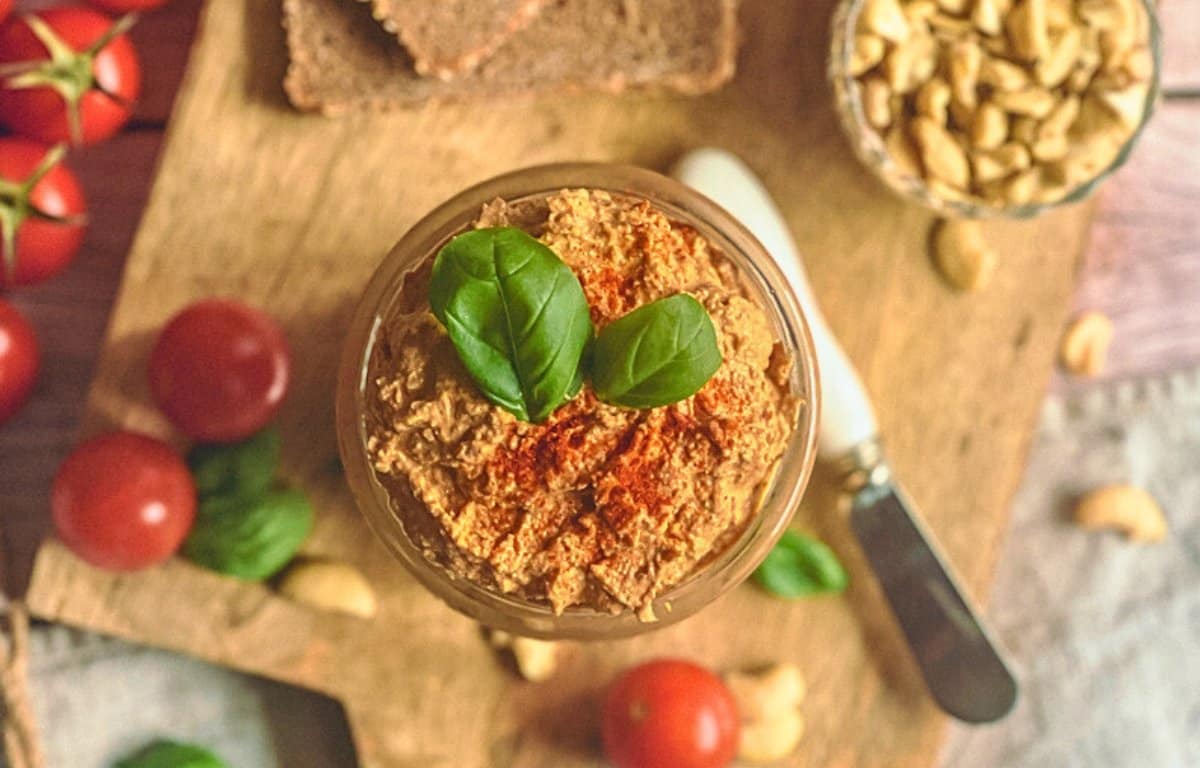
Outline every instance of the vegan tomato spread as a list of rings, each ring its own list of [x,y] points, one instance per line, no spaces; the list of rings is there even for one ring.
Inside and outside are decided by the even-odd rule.
[[[518,226],[551,248],[579,276],[596,329],[649,302],[684,291],[696,297],[713,319],[723,360],[715,375],[693,396],[668,406],[644,410],[605,404],[588,386],[541,424],[523,422],[483,397],[457,356],[450,339],[429,309],[428,288],[432,258],[408,276],[395,307],[382,325],[369,364],[368,452],[408,536],[434,561],[454,576],[563,611],[574,606],[615,613],[631,609],[652,620],[651,602],[723,550],[753,517],[792,431],[798,406],[786,383],[793,362],[776,339],[765,313],[745,289],[734,266],[690,226],[674,221],[642,199],[583,189],[511,204],[499,199],[483,207],[476,227]]]

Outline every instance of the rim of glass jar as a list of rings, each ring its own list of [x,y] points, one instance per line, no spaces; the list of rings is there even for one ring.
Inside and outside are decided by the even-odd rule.
[[[850,74],[850,60],[857,19],[866,0],[840,0],[833,11],[831,43],[827,72],[834,91],[835,108],[840,126],[850,142],[855,155],[891,190],[905,199],[912,200],[940,214],[980,219],[995,218],[1029,218],[1049,209],[1083,200],[1093,193],[1103,181],[1124,165],[1144,130],[1158,102],[1162,53],[1161,30],[1153,0],[1140,0],[1148,18],[1149,44],[1153,66],[1146,98],[1139,124],[1122,146],[1111,163],[1093,177],[1055,201],[1005,206],[992,206],[985,203],[943,198],[931,191],[921,178],[895,169],[882,137],[867,121],[857,91],[856,78]]]
[[[785,275],[767,251],[741,223],[710,199],[674,180],[640,167],[600,163],[564,163],[531,167],[492,178],[457,194],[421,219],[394,245],[369,281],[354,314],[341,356],[336,397],[337,438],[347,481],[358,506],[376,535],[420,583],[456,610],[491,627],[533,637],[571,639],[610,639],[635,635],[673,624],[691,615],[744,581],[765,557],[786,529],[809,481],[815,457],[820,397],[815,349],[805,317]],[[801,402],[794,429],[768,487],[761,493],[758,511],[733,544],[653,602],[657,622],[641,622],[631,610],[616,615],[585,609],[571,609],[558,616],[546,605],[525,601],[456,577],[428,559],[410,539],[367,458],[365,424],[368,361],[381,321],[388,315],[405,275],[452,237],[469,226],[484,203],[499,198],[511,200],[552,194],[565,188],[591,188],[646,198],[674,219],[696,227],[737,266],[744,281],[758,294],[779,339],[794,357],[791,385]]]

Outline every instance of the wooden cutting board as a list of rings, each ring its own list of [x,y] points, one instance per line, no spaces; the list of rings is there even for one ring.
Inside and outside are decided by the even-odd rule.
[[[828,478],[819,471],[796,523],[830,541],[853,573],[846,596],[788,604],[746,585],[686,622],[632,641],[570,646],[562,673],[549,685],[526,684],[485,644],[476,625],[444,607],[395,564],[362,522],[339,475],[333,427],[334,376],[340,341],[360,289],[391,243],[432,206],[471,183],[524,165],[561,160],[615,160],[663,168],[686,148],[715,143],[740,153],[762,175],[794,229],[830,323],[867,379],[895,467],[977,598],[984,595],[1054,354],[1091,212],[1086,206],[1059,210],[1038,220],[988,226],[1002,257],[997,279],[979,296],[952,295],[937,278],[925,255],[929,215],[894,198],[854,160],[835,123],[824,72],[829,1],[746,0],[741,70],[735,84],[707,98],[580,96],[532,103],[475,105],[332,120],[297,114],[285,104],[280,87],[286,59],[277,0],[209,0],[148,207],[136,238],[88,404],[85,434],[116,426],[171,434],[148,399],[143,370],[153,336],[167,318],[195,298],[231,294],[264,307],[281,320],[294,347],[296,381],[282,418],[286,476],[311,491],[320,513],[309,551],[352,561],[367,573],[382,595],[381,614],[372,622],[315,613],[276,597],[265,587],[229,581],[180,561],[137,575],[110,575],[85,566],[52,540],[40,551],[28,600],[37,615],[199,657],[329,693],[345,703],[363,765],[392,767],[581,766],[600,763],[595,731],[598,694],[618,669],[638,659],[665,654],[691,656],[721,669],[783,659],[798,662],[808,676],[807,735],[791,766],[930,766],[945,722],[930,702],[877,588],[836,509]]]

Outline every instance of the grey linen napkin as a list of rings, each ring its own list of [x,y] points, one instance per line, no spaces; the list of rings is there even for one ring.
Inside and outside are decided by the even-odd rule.
[[[199,744],[210,749],[234,768],[347,768],[356,765],[348,731],[340,706],[315,694],[207,664],[194,659],[59,626],[39,626],[31,634],[29,648],[29,689],[48,768],[107,768],[152,740],[163,738]]]
[[[1118,382],[1051,398],[1045,405],[1024,480],[1014,502],[1012,523],[998,569],[988,613],[1000,637],[1016,661],[1023,688],[1021,700],[1006,721],[986,727],[954,726],[942,757],[944,768],[1193,768],[1200,765],[1200,372],[1199,368],[1158,378]],[[1160,544],[1132,544],[1116,533],[1083,531],[1071,522],[1072,502],[1085,491],[1115,482],[1129,482],[1147,489],[1162,505],[1171,531]]]

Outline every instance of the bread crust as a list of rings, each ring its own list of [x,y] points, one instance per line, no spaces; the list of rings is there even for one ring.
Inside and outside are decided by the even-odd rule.
[[[595,62],[591,54],[553,49],[572,42],[560,32],[555,38],[553,25],[561,25],[570,9],[551,3],[531,26],[520,32],[475,70],[446,81],[421,76],[410,54],[366,12],[359,0],[282,0],[289,53],[285,90],[295,108],[334,116],[353,111],[382,111],[489,98],[521,99],[549,93],[560,95],[589,91],[619,93],[627,90],[668,91],[692,95],[715,90],[733,77],[736,66],[738,0],[689,0],[696,15],[690,20],[698,47],[689,61],[672,46],[659,46],[671,55],[655,68],[629,60],[598,62],[598,67],[584,72],[582,62]],[[678,33],[680,19],[666,19],[667,26],[647,32],[644,18],[626,30],[611,30],[610,35],[653,36]],[[572,69],[530,77],[521,68],[532,63],[547,68],[546,62],[574,62]],[[626,3],[621,0],[572,0],[588,8],[623,14]],[[595,45],[601,50],[643,45],[642,37]],[[640,0],[643,15],[652,13],[657,3],[669,6],[668,0]]]

